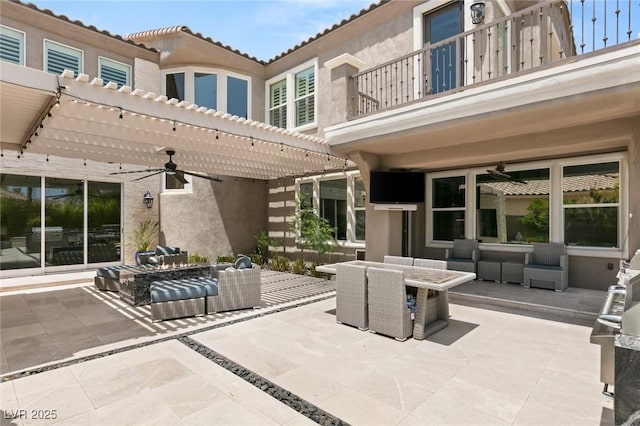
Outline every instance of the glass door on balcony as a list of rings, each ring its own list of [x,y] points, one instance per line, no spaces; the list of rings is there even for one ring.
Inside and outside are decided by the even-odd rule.
[[[426,50],[425,57],[425,94],[434,94],[457,88],[457,76],[459,69],[457,59],[461,53],[453,41],[443,44],[438,43],[462,32],[462,17],[461,13],[462,1],[457,1],[451,4],[424,15],[424,41]]]

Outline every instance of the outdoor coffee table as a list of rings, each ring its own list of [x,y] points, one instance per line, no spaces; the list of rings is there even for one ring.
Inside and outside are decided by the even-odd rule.
[[[149,305],[151,301],[150,288],[151,283],[155,281],[174,280],[190,278],[207,277],[212,276],[212,268],[216,267],[209,264],[191,264],[193,265],[178,266],[166,268],[162,267],[140,271],[120,271],[120,299],[134,306]]]
[[[368,261],[350,261],[344,263],[348,264],[394,270],[403,271],[405,286],[417,287],[416,308],[416,316],[414,324],[413,337],[418,340],[422,340],[426,337],[448,326],[449,318],[448,289],[477,278],[475,273],[391,264]],[[437,291],[437,314],[434,321],[427,323],[428,311],[428,294],[429,290]],[[332,274],[336,274],[336,264],[329,264],[316,267],[316,271]]]

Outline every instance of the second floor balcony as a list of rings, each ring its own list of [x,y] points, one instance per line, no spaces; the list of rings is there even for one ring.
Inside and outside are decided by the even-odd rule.
[[[348,95],[348,119],[354,119],[392,109],[401,106],[461,91],[465,88],[509,78],[608,51],[622,45],[638,43],[634,36],[640,32],[640,3],[633,0],[548,0],[433,44],[427,44],[421,49],[352,76],[349,82]]]

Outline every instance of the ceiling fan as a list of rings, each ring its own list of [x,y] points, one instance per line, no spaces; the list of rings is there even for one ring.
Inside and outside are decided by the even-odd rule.
[[[527,182],[513,177],[506,173],[505,174],[506,162],[500,162],[495,169],[490,169],[486,170],[488,174],[497,180],[505,180],[516,183],[527,184]]]
[[[192,172],[188,172],[183,170],[179,170],[177,164],[172,161],[172,156],[175,155],[175,150],[169,149],[165,151],[169,157],[169,161],[165,163],[164,168],[160,168],[131,171],[109,173],[112,175],[149,172],[148,175],[133,179],[133,181],[141,180],[164,172],[175,177],[179,181],[183,184],[190,183],[185,179],[184,175],[189,175],[217,182],[222,182],[222,179]]]

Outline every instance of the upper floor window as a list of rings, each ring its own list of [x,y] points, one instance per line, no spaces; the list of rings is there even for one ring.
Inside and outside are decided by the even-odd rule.
[[[224,70],[189,67],[178,70],[164,70],[163,91],[167,97],[189,102],[200,106],[225,112],[244,118],[250,118],[251,103],[250,86],[250,78]]]
[[[567,166],[563,167],[562,187],[563,191],[564,227],[564,237],[566,245],[579,246],[606,247],[619,247],[618,237],[619,233],[620,183],[620,166],[618,161],[604,163]]]
[[[54,42],[49,40],[45,40],[44,45],[44,67],[45,71],[56,74],[60,74],[66,69],[73,71],[75,75],[77,75],[83,72],[83,52],[80,50]]]
[[[286,80],[284,79],[280,81],[270,85],[269,108],[269,123],[277,127],[283,128],[287,128],[287,111]]]
[[[99,78],[107,82],[113,82],[117,83],[118,87],[126,86],[130,86],[131,72],[131,68],[129,65],[122,63],[103,57],[99,57]]]
[[[316,78],[318,70],[317,60],[315,59],[270,79],[266,83],[266,107],[269,112],[268,119],[268,124],[286,129],[306,130],[317,126],[317,116],[316,109],[317,101]]]
[[[19,65],[24,65],[24,53],[25,33],[0,25],[0,60],[7,61]]]
[[[313,123],[315,119],[315,70],[313,66],[301,72],[296,74],[295,79],[296,94],[295,103],[296,112],[295,119],[295,126],[299,127],[306,124]]]

